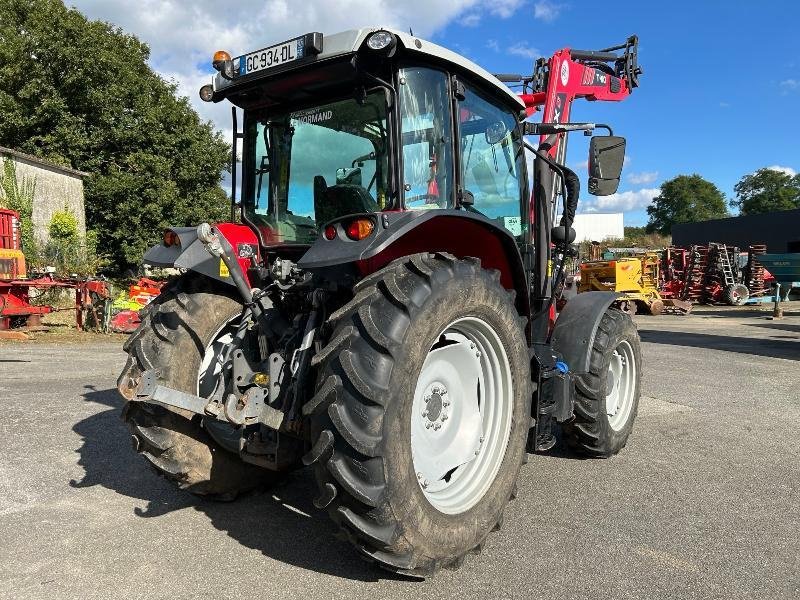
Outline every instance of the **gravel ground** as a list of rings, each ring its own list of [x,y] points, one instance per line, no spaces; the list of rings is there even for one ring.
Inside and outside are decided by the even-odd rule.
[[[519,498],[508,507],[503,529],[492,536],[481,557],[470,557],[459,571],[445,571],[422,583],[394,577],[360,561],[347,544],[336,539],[326,517],[313,508],[314,485],[309,472],[299,471],[278,487],[225,505],[199,501],[177,491],[145,467],[145,461],[134,454],[119,416],[123,402],[113,387],[124,360],[119,341],[60,339],[56,344],[41,336],[36,343],[0,343],[0,393],[4,410],[0,430],[0,598],[275,598],[518,598],[800,598],[800,334],[800,309],[790,306],[783,321],[769,321],[764,312],[725,309],[697,311],[690,316],[637,317],[645,356],[643,396],[635,430],[624,452],[610,460],[579,460],[557,447],[553,454],[532,457],[521,473]]]

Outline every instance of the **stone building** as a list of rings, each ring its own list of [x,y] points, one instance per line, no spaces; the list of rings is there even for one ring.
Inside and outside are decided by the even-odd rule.
[[[78,222],[78,230],[81,235],[85,234],[85,212],[83,178],[89,175],[84,172],[54,164],[24,153],[0,146],[0,163],[9,158],[15,163],[17,180],[21,182],[23,178],[35,181],[35,191],[32,209],[32,220],[37,241],[43,245],[47,242],[49,224],[54,213],[67,209],[74,214]]]

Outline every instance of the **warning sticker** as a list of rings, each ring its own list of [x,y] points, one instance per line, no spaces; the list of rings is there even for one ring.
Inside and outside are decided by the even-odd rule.
[[[222,259],[220,259],[219,274],[222,277],[229,278],[230,274],[229,270]]]

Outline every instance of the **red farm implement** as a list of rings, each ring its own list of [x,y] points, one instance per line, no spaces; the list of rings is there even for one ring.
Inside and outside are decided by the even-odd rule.
[[[0,208],[0,333],[16,327],[32,328],[41,326],[41,317],[57,310],[76,310],[76,324],[79,329],[84,329],[89,321],[99,326],[105,321],[104,316],[98,313],[98,302],[111,297],[108,285],[103,281],[53,277],[49,274],[33,278],[28,278],[25,257],[21,247],[19,231],[20,225],[18,212]],[[75,298],[74,306],[67,309],[58,309],[48,305],[31,302],[48,290],[74,290]]]

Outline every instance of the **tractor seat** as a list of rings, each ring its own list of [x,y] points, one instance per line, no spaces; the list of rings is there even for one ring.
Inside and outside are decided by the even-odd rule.
[[[315,219],[318,225],[324,224],[338,217],[349,214],[368,213],[380,211],[377,203],[363,186],[352,184],[338,184],[328,187],[323,176],[317,174],[314,178],[314,205]]]

